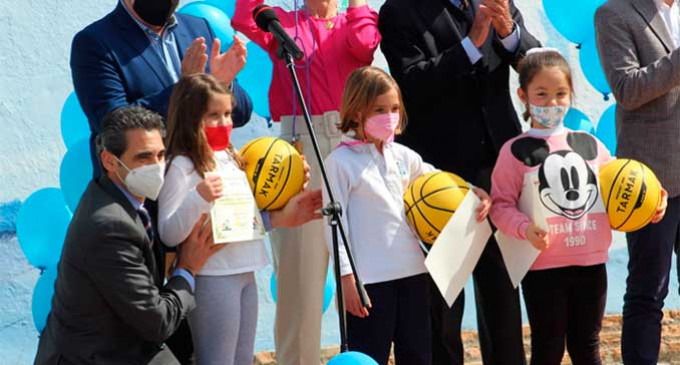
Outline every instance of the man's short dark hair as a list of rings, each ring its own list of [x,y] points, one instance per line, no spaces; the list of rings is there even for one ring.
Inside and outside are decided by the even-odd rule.
[[[117,157],[121,156],[127,148],[127,139],[126,132],[135,129],[143,129],[149,131],[157,129],[163,134],[163,130],[164,126],[163,119],[159,114],[139,106],[127,106],[115,110],[109,113],[103,120],[101,130],[96,142],[97,148],[97,156],[99,157],[104,148]]]

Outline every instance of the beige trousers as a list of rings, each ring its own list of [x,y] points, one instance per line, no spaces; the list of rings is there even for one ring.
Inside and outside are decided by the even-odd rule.
[[[325,241],[325,219],[320,219],[295,228],[274,230],[270,236],[273,250],[274,266],[277,277],[277,301],[275,330],[276,356],[278,365],[320,365],[320,345],[323,298],[325,281],[328,265],[329,254]],[[340,141],[340,133],[336,126],[339,121],[339,112],[329,112],[319,116],[313,116],[312,120],[322,156],[326,157]],[[309,189],[323,188],[323,180],[308,130],[303,117],[299,116],[296,120],[296,133],[303,146],[303,153],[311,169],[311,177]],[[281,138],[292,142],[292,117],[281,117]]]

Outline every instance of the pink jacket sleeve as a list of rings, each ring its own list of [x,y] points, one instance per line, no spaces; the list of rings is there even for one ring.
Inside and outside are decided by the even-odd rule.
[[[524,175],[528,169],[520,162],[515,159],[510,150],[510,141],[503,146],[500,152],[499,157],[492,173],[492,187],[491,191],[492,207],[490,214],[491,222],[503,233],[517,239],[526,239],[526,230],[531,222],[528,216],[520,211],[518,207],[519,198],[522,191],[524,179]]]
[[[264,0],[236,0],[234,15],[231,22],[232,27],[245,35],[252,41],[268,52],[270,52],[273,42],[273,34],[265,32],[258,28],[253,18],[252,13],[255,7],[264,4]]]
[[[347,31],[347,48],[357,60],[367,63],[371,63],[373,59],[373,55],[381,40],[381,36],[378,30],[378,14],[367,5],[351,7],[347,8],[347,26],[345,30]]]

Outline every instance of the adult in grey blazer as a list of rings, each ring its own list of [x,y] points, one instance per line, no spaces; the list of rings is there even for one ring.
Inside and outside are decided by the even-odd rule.
[[[659,222],[627,235],[629,253],[628,276],[623,311],[622,352],[624,363],[640,365],[657,363],[660,344],[662,309],[668,290],[672,253],[678,246],[678,238],[680,234],[680,51],[674,42],[674,38],[660,13],[661,1],[672,4],[673,0],[610,0],[597,10],[595,20],[599,53],[606,76],[617,102],[616,116],[617,134],[617,156],[621,158],[632,158],[643,162],[652,168],[668,192],[668,203],[665,217]]]
[[[143,213],[138,210],[143,205],[144,197],[132,194],[125,180],[129,172],[123,165],[132,170],[138,167],[164,163],[164,149],[161,134],[162,117],[139,107],[124,107],[113,112],[104,120],[100,140],[104,150],[100,153],[104,175],[90,183],[82,198],[69,227],[59,265],[51,312],[41,337],[35,364],[175,364],[176,360],[163,344],[195,305],[193,294],[193,275],[220,246],[213,245],[210,229],[201,229],[200,221],[179,252],[177,268],[171,278],[164,284],[164,265],[152,226],[145,227]]]

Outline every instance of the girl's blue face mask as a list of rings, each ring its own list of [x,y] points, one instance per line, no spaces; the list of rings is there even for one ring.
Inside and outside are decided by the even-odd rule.
[[[568,106],[547,106],[541,107],[530,104],[530,112],[532,119],[542,126],[546,128],[555,128],[562,125],[569,108]]]

